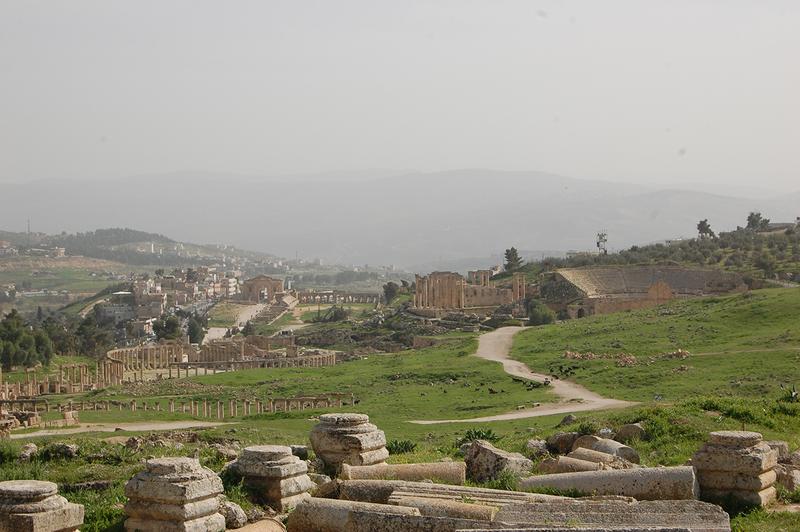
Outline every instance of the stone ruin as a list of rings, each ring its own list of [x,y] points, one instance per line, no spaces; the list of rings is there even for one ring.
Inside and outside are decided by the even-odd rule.
[[[34,480],[15,480],[0,482],[0,529],[4,532],[68,532],[77,531],[83,523],[84,509],[82,505],[71,503],[58,494],[57,484],[51,482]]]
[[[229,465],[231,471],[243,478],[245,485],[256,492],[258,498],[275,510],[280,513],[286,512],[311,495],[308,493],[315,485],[308,476],[308,464],[293,454],[291,447],[275,445],[264,445],[248,447],[244,449],[240,457]]]
[[[702,499],[725,505],[731,503],[746,506],[765,506],[776,500],[776,490],[774,486],[777,476],[774,469],[778,463],[779,452],[763,441],[760,433],[744,431],[720,431],[710,433],[708,442],[693,455],[692,462],[697,471]]]
[[[201,466],[197,459],[184,457],[151,459],[146,462],[146,469],[133,477],[125,486],[125,495],[130,499],[124,509],[128,517],[124,524],[127,531],[156,532],[213,532],[225,530],[225,518],[219,512],[219,496],[223,491],[222,481],[213,471]]]
[[[343,463],[356,466],[382,464],[389,455],[386,445],[385,433],[369,422],[369,418],[366,414],[344,413],[321,414],[319,423],[313,427],[310,436],[311,443],[315,453],[326,465],[330,469],[334,470],[340,467]]]

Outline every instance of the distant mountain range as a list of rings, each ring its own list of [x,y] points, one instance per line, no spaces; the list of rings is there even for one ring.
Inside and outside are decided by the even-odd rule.
[[[24,184],[0,183],[0,227],[22,229],[30,217],[33,229],[50,233],[85,231],[98,227],[134,227],[191,242],[222,242],[287,257],[319,258],[342,264],[388,264],[431,267],[471,257],[501,256],[503,250],[512,245],[522,250],[594,250],[596,232],[606,230],[610,249],[696,234],[697,220],[708,218],[714,230],[728,230],[744,224],[749,211],[758,210],[774,221],[793,221],[800,213],[800,193],[769,198],[735,197],[721,187],[716,193],[577,179],[538,172],[505,172],[490,170],[463,170],[435,173],[411,172],[395,175],[380,169],[371,180],[362,173],[350,175],[344,173],[264,178],[228,174],[181,173],[102,181],[41,181]]]

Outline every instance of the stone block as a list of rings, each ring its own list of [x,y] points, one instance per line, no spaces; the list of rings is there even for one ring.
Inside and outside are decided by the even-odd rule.
[[[383,463],[389,454],[385,447],[386,443],[385,433],[369,422],[368,416],[361,414],[322,414],[319,422],[311,431],[310,438],[315,453],[328,467],[336,469],[343,463],[359,466]]]
[[[784,441],[773,440],[771,441],[766,441],[762,442],[778,452],[778,463],[785,463],[789,461],[790,457],[790,451],[789,447],[788,442]]]
[[[717,490],[704,487],[702,491],[702,499],[711,502],[725,506],[732,500],[740,504],[747,506],[767,506],[775,502],[777,496],[777,492],[774,485],[761,491],[737,490]]]
[[[644,440],[648,437],[646,431],[641,423],[634,423],[632,424],[627,424],[620,427],[613,439],[623,443],[628,443],[634,440]]]
[[[343,532],[353,530],[351,523],[354,514],[361,512],[372,512],[387,515],[412,516],[421,516],[419,510],[415,508],[342,500],[314,498],[309,498],[299,503],[289,515],[287,526],[288,532]]]
[[[293,454],[291,447],[275,445],[263,445],[245,448],[238,459],[230,464],[231,470],[242,477],[246,485],[256,490],[261,500],[279,512],[286,512],[304,499],[309,497],[309,492],[317,486],[309,479],[307,463]]]
[[[767,471],[759,475],[747,474],[721,471],[697,470],[698,481],[704,490],[707,488],[724,490],[725,489],[760,491],[773,485],[777,478],[777,473],[773,470]]]
[[[710,433],[708,441],[710,445],[737,449],[741,449],[754,446],[762,442],[763,437],[760,433],[748,431],[716,431]]]
[[[777,463],[778,452],[767,445],[762,443],[749,447],[737,447],[713,445],[709,443],[705,445],[693,455],[692,464],[699,470],[726,471],[747,474],[758,475],[775,467]]]
[[[464,484],[465,480],[466,464],[462,462],[433,462],[431,463],[407,464],[398,464],[394,465],[380,464],[368,466],[351,466],[347,464],[342,464],[339,477],[343,480],[366,479],[381,479],[415,481],[430,480],[443,483],[454,484]]]
[[[606,495],[620,495],[632,497],[639,500],[680,500],[697,498],[699,489],[694,469],[689,466],[645,468],[615,470],[607,470],[571,473],[562,473],[529,477],[521,480],[519,484],[520,488],[525,490],[540,487],[547,487],[565,490],[576,490],[587,494]]]
[[[63,532],[76,531],[83,524],[84,512],[84,506],[71,503],[57,494],[57,485],[51,482],[31,480],[0,481],[0,532]]]
[[[615,456],[607,453],[587,448],[578,448],[567,455],[568,457],[599,463],[610,463],[615,460]]]
[[[794,466],[787,464],[778,464],[774,470],[776,473],[776,484],[786,490],[793,491],[800,489],[800,469],[798,469]]]
[[[488,521],[492,521],[498,509],[494,506],[482,504],[469,503],[451,500],[400,495],[390,497],[389,503],[395,505],[407,507],[417,508],[423,516],[436,517],[450,517]]]
[[[530,472],[533,466],[533,462],[519,453],[508,452],[497,448],[487,441],[477,440],[472,443],[465,458],[468,478],[478,482],[482,482],[496,478],[502,471],[507,471],[519,476]]]
[[[594,462],[566,456],[558,456],[557,458],[544,461],[539,464],[539,470],[544,473],[568,473],[586,471],[596,471],[604,468],[603,464],[599,462]]]
[[[225,519],[219,512],[219,496],[223,490],[222,482],[214,472],[200,465],[197,459],[183,457],[154,459],[146,461],[146,469],[132,478],[125,486],[125,493],[129,500],[125,507],[128,518],[125,522],[125,529],[129,531],[156,532],[213,532],[225,530]]]
[[[551,452],[559,454],[565,454],[571,451],[574,443],[580,435],[576,432],[561,432],[552,435],[546,439],[547,447]]]

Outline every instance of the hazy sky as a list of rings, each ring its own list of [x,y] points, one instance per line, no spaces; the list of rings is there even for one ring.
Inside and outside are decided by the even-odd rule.
[[[0,180],[20,181],[44,178],[113,178],[140,174],[192,170],[235,172],[261,175],[375,168],[433,170],[475,167],[509,170],[538,170],[578,177],[654,183],[713,182],[754,183],[780,190],[800,190],[800,2],[755,0],[419,1],[291,1],[0,0]]]

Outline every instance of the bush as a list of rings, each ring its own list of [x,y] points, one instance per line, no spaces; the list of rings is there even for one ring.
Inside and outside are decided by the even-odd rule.
[[[413,452],[416,449],[417,445],[416,443],[409,440],[392,440],[387,443],[386,447],[390,454],[400,454]]]
[[[529,325],[534,326],[549,324],[554,322],[556,317],[554,312],[542,302],[538,300],[530,300],[528,307]]]
[[[490,429],[469,429],[465,432],[464,436],[457,440],[456,447],[458,447],[466,443],[470,443],[476,440],[483,440],[493,442],[497,441],[500,437],[500,436],[496,434]]]

